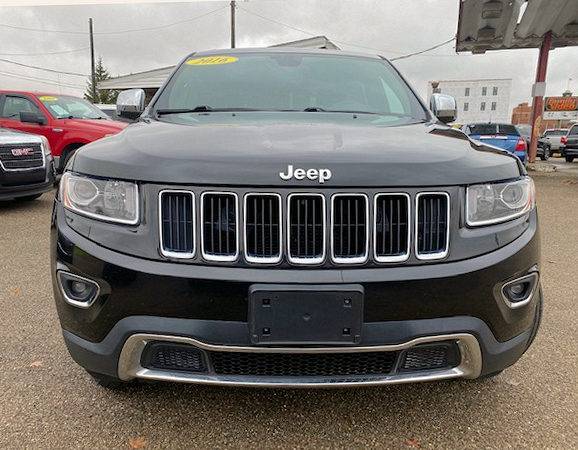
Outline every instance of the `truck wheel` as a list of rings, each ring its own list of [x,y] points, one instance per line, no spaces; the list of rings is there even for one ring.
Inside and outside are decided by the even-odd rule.
[[[574,156],[572,156],[566,155],[565,158],[566,162],[571,163],[574,161]]]
[[[551,152],[549,147],[545,147],[545,148],[541,157],[541,160],[546,161],[550,158],[550,154]]]
[[[77,149],[83,146],[83,144],[72,144],[63,151],[59,166],[57,169],[58,174],[63,172],[65,167],[69,160]]]
[[[114,390],[121,390],[125,388],[131,384],[131,383],[123,381],[115,377],[110,376],[90,371],[87,371],[88,373],[97,384],[107,389]]]

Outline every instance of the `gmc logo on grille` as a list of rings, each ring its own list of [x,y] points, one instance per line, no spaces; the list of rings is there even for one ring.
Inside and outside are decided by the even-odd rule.
[[[307,178],[310,180],[318,180],[319,183],[322,184],[331,179],[332,175],[331,170],[326,168],[318,169],[311,168],[307,169],[301,168],[294,168],[293,165],[288,165],[286,173],[282,172],[279,172],[280,179],[287,181],[293,178],[300,180]]]
[[[23,156],[31,156],[35,153],[33,148],[16,148],[11,150],[12,155],[16,157]]]

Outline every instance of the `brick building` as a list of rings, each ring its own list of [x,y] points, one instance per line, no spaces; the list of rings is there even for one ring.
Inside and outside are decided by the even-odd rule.
[[[531,120],[532,106],[528,102],[520,103],[520,104],[513,108],[511,121],[513,125],[526,124],[530,124]],[[563,128],[569,128],[570,124],[570,121],[564,120],[542,120],[540,127],[540,133],[544,133],[543,132],[548,129]]]

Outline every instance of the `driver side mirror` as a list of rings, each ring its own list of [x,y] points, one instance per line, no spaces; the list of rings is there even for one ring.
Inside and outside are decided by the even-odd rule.
[[[142,89],[130,89],[119,93],[116,104],[117,114],[120,117],[135,120],[141,115],[145,108],[145,91]]]
[[[41,114],[33,112],[20,112],[19,114],[19,118],[20,122],[27,123],[31,123],[41,125],[46,125],[47,121],[45,117]]]
[[[457,103],[454,97],[447,95],[438,93],[434,93],[431,97],[430,102],[430,108],[434,115],[442,122],[447,124],[456,120],[457,114]]]

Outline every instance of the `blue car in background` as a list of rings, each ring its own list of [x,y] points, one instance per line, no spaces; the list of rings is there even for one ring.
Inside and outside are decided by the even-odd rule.
[[[472,123],[464,126],[462,130],[471,138],[507,151],[514,154],[525,164],[527,155],[527,145],[525,140],[520,134],[518,130],[514,125],[497,123]]]

